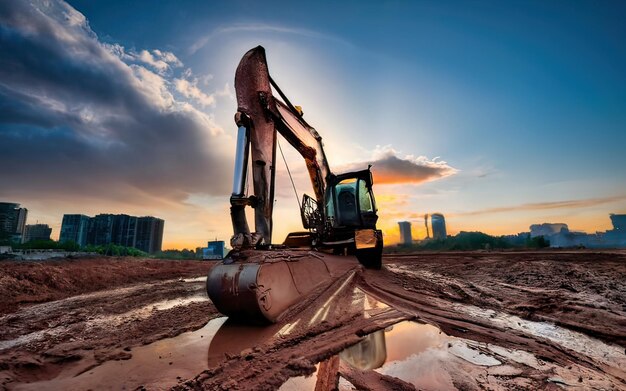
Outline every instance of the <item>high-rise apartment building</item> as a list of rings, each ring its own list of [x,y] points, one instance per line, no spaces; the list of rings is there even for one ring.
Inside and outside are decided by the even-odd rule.
[[[410,245],[412,244],[412,240],[411,223],[407,221],[401,221],[403,222],[398,222],[398,223],[400,230],[400,244],[405,245]]]
[[[71,241],[76,243],[81,247],[87,245],[87,238],[89,231],[90,217],[79,214],[64,214],[59,239],[60,242],[66,242]]]
[[[153,253],[161,250],[164,225],[164,220],[158,218],[146,216],[148,217],[138,217],[137,222],[135,248],[148,253]]]
[[[164,224],[164,220],[153,217],[139,217],[122,214],[118,215],[110,214],[99,214],[92,218],[84,215],[70,214],[64,215],[60,238],[60,242],[71,240],[82,246],[89,245],[101,245],[114,244],[136,248],[149,253],[153,253],[161,250]]]
[[[47,224],[36,224],[32,225],[26,225],[25,228],[23,240],[22,243],[27,243],[31,241],[42,240],[50,240],[50,237],[52,230]]]
[[[433,238],[436,240],[441,239],[447,239],[447,233],[445,219],[443,215],[439,213],[431,214],[431,222]]]
[[[121,215],[113,215],[111,230],[111,242],[128,247],[136,247],[136,234],[138,218],[133,216],[123,214]]]
[[[100,245],[106,245],[110,243],[114,243],[112,234],[113,220],[114,215],[110,214],[100,214],[90,219],[89,225],[88,232],[87,244],[99,246]]]
[[[16,203],[0,202],[0,240],[11,240],[21,242],[23,238],[26,224],[27,214],[28,212],[26,208],[20,208],[20,204]]]

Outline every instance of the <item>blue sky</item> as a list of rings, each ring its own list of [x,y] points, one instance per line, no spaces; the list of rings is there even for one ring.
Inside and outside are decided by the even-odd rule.
[[[80,191],[86,180],[67,183],[61,174],[53,183],[36,187],[20,181],[21,188],[0,190],[0,196],[31,206],[31,215],[57,226],[63,213],[72,213],[67,204],[84,205],[85,213],[129,211],[166,217],[165,245],[200,245],[207,237],[228,237],[230,226],[214,222],[226,219],[234,129],[232,116],[236,109],[232,87],[235,67],[245,50],[260,44],[266,47],[271,73],[293,102],[304,107],[306,119],[323,135],[332,169],[394,156],[421,165],[442,163],[446,168],[439,177],[376,186],[383,227],[390,241],[396,240],[396,221],[408,219],[415,223],[415,236],[422,236],[420,216],[425,213],[444,212],[451,231],[476,230],[499,234],[525,231],[532,222],[569,222],[570,228],[590,231],[610,228],[609,212],[626,212],[626,45],[626,6],[620,2],[344,2],[297,4],[293,2],[114,2],[74,1],[48,9],[36,2],[28,8],[6,4],[1,7],[4,41],[47,45],[44,34],[33,36],[18,16],[38,9],[63,26],[70,8],[86,19],[74,33],[114,53],[134,73],[120,89],[124,108],[135,88],[172,91],[161,103],[138,98],[139,117],[164,129],[141,132],[124,122],[119,131],[108,128],[111,118],[80,124],[50,115],[43,127],[30,104],[24,119],[0,118],[0,134],[23,155],[41,154],[54,140],[68,150],[39,163],[52,166],[65,156],[72,156],[68,171],[77,165],[91,167],[103,185],[119,191]],[[39,101],[38,105],[63,105],[71,114],[81,110],[81,118],[99,115],[103,107],[89,102],[105,94],[86,94],[82,101],[69,104],[59,85],[49,87],[45,76],[54,64],[39,67],[18,56],[14,62],[1,62],[5,102],[24,99],[24,89],[8,79],[11,69],[25,69],[23,81],[37,79],[44,96],[54,87],[54,102]],[[276,240],[299,225],[288,182],[280,178],[276,214],[281,217]],[[88,57],[76,57],[78,43],[72,52],[58,54],[68,69],[92,69]],[[108,153],[140,170],[120,176],[110,175]],[[150,167],[150,159],[131,158],[128,150],[163,156],[161,165]],[[98,146],[83,162],[67,144]],[[107,67],[101,73],[77,73],[77,77],[106,79]],[[21,175],[52,177],[55,173],[31,169]],[[290,168],[301,164],[297,156],[288,153]],[[68,45],[52,45],[47,51],[68,51]],[[181,125],[198,129],[185,133],[171,130]],[[302,170],[298,183],[304,191],[308,186]],[[48,190],[52,196],[44,202],[37,195]],[[172,126],[157,118],[165,112]],[[89,172],[78,170],[75,176],[85,179]],[[121,152],[103,144],[123,145]],[[103,153],[101,160],[93,160],[93,154]]]

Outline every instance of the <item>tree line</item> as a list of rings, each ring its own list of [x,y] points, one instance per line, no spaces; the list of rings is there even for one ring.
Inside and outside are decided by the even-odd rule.
[[[526,235],[510,237],[511,236],[493,236],[480,232],[461,232],[454,236],[449,236],[445,239],[432,239],[409,245],[399,245],[395,250],[399,251],[414,250],[439,251],[465,251],[478,250],[527,248],[530,249],[536,249],[545,248],[550,246],[550,242],[542,236],[534,237],[530,237],[530,234]]]
[[[53,250],[73,252],[85,252],[108,256],[154,257],[160,259],[176,259],[180,260],[187,259],[195,259],[196,256],[195,251],[187,249],[179,250],[166,250],[157,252],[154,254],[149,254],[133,247],[123,246],[111,243],[106,245],[91,245],[81,246],[73,241],[58,242],[53,240],[35,240],[24,243],[15,242],[7,239],[5,240],[0,240],[0,245],[5,245],[10,246],[14,250]]]

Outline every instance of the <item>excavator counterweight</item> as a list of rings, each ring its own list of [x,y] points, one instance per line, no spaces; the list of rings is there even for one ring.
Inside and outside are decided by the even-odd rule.
[[[207,293],[220,312],[232,317],[250,321],[275,322],[291,310],[320,294],[338,279],[346,276],[361,264],[370,268],[380,269],[383,243],[381,230],[376,229],[377,211],[372,188],[373,180],[370,168],[355,172],[334,174],[330,170],[320,134],[304,120],[301,109],[293,105],[270,76],[264,49],[260,45],[247,52],[240,61],[235,74],[235,87],[238,107],[235,119],[238,128],[233,189],[231,196],[231,216],[234,234],[231,240],[232,250],[225,260],[212,268],[207,279]],[[303,225],[309,231],[290,234],[282,245],[272,245],[272,213],[274,197],[277,137],[278,133],[299,152],[305,161],[315,196],[304,195],[300,213]],[[254,208],[255,232],[250,231],[245,212],[247,206]],[[244,194],[249,164],[252,173],[254,195]],[[281,99],[274,96],[274,89]]]

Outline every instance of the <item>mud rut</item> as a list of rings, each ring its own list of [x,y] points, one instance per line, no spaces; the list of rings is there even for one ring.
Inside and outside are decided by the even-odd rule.
[[[289,316],[280,324],[262,329],[252,328],[242,329],[223,321],[206,296],[203,279],[177,279],[132,285],[29,306],[0,317],[0,384],[7,389],[84,389],[109,388],[148,389],[298,389],[292,379],[310,375],[319,389],[331,389],[341,375],[341,389],[438,389],[443,384],[459,389],[626,389],[625,321],[626,259],[623,253],[507,253],[503,254],[430,254],[387,256],[383,271],[364,270],[358,267],[328,289],[320,292],[314,302],[300,304],[302,311]],[[357,369],[336,358],[342,350],[361,341],[369,334],[407,320],[435,325],[451,339],[434,365],[445,377],[446,383],[410,381],[387,370]],[[210,339],[209,355],[201,351],[201,364],[190,369],[189,361],[169,361],[166,351],[153,358],[171,371],[165,379],[156,380],[147,363],[145,373],[135,373],[127,383],[104,379],[93,382],[107,365],[124,365],[152,353],[151,346],[187,335]],[[458,343],[473,354],[495,358],[501,365],[481,366],[449,353]],[[210,321],[223,323],[212,336],[205,325]]]

